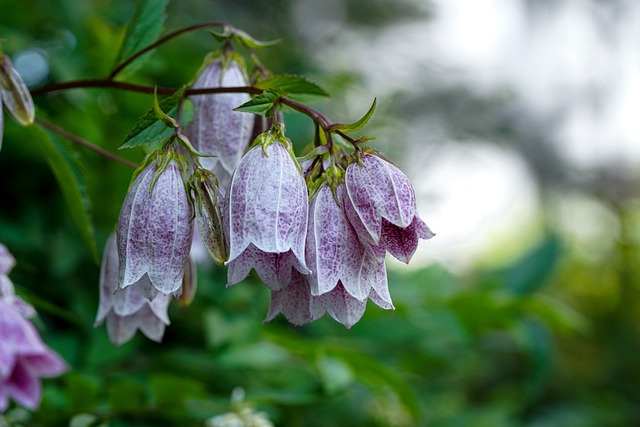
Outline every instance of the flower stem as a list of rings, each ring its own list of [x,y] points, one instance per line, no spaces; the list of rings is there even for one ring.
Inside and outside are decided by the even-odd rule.
[[[128,160],[114,154],[90,142],[75,135],[40,118],[36,117],[34,121],[41,126],[69,140],[101,155],[133,169],[137,169],[139,165],[134,162]]]

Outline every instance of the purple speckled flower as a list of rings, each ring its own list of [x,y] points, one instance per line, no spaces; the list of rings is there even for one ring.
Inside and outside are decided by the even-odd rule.
[[[307,192],[306,185],[297,165],[284,145],[286,141],[276,140],[264,145],[258,144],[245,155],[234,173],[230,185],[223,215],[229,243],[228,278],[228,285],[236,284],[243,280],[253,267],[267,287],[276,290],[280,289],[291,281],[291,273],[293,268],[304,274],[309,274],[304,257],[308,209]]]
[[[68,369],[66,363],[54,352],[44,344],[29,318],[35,316],[36,312],[32,307],[14,294],[13,284],[5,274],[0,274],[0,414],[8,408],[9,399],[13,399],[16,403],[34,411],[38,406],[43,392],[39,377],[52,377],[60,375]],[[4,246],[0,244],[0,259],[10,257]]]
[[[345,178],[346,191],[348,198],[345,208],[348,217],[362,243],[379,260],[383,260],[386,251],[407,264],[415,252],[419,239],[429,239],[434,235],[418,215],[414,190],[405,174],[392,164],[375,155],[365,154],[361,160],[362,165],[355,161],[347,167]]]
[[[101,267],[100,280],[100,303],[94,326],[97,327],[106,321],[109,338],[116,345],[120,345],[131,339],[138,328],[150,339],[157,342],[161,341],[166,326],[170,323],[168,318],[167,311],[171,296],[159,292],[150,300],[143,295],[140,288],[154,288],[146,274],[138,282],[124,289],[118,289],[119,262],[115,235],[112,234],[107,241]]]
[[[308,280],[310,276],[305,276],[294,270],[290,283],[283,289],[276,291],[271,290],[271,301],[268,313],[265,321],[270,321],[281,311],[289,322],[297,326],[317,320],[326,313],[346,327],[349,328],[359,321],[366,308],[366,299],[360,300],[352,296],[340,282],[330,291],[318,296],[312,295]],[[369,295],[370,299],[379,306],[385,309],[394,309],[388,293],[386,271],[383,264],[381,269],[367,273],[372,285]]]
[[[119,273],[119,287],[123,289],[138,282],[146,275],[156,290],[164,294],[179,293],[189,255],[193,232],[193,208],[188,198],[182,178],[180,166],[175,160],[171,160],[164,170],[160,172],[152,186],[153,179],[158,167],[156,161],[152,161],[138,175],[131,186],[123,204],[117,224],[117,243],[120,260]]]
[[[344,183],[340,183],[336,189],[335,196],[328,185],[322,185],[312,198],[309,209],[309,216],[306,247],[306,259],[308,267],[313,271],[309,278],[312,295],[317,296],[332,291],[340,282],[344,289],[353,297],[361,301],[365,301],[369,295],[374,282],[369,276],[378,270],[384,270],[384,264],[371,256],[360,242],[344,211],[344,204],[346,200]]]
[[[232,110],[248,101],[251,97],[245,93],[223,93],[221,94],[197,95],[193,97],[195,116],[184,132],[197,149],[204,154],[213,155],[217,157],[200,157],[200,163],[215,174],[222,189],[226,188],[234,169],[238,164],[251,139],[254,123],[254,115]],[[197,78],[192,88],[196,89],[201,88],[232,87],[249,85],[242,66],[236,59],[227,61],[221,56],[210,62],[203,70]]]

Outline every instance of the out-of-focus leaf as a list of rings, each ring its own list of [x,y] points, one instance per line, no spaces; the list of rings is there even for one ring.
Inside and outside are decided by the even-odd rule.
[[[129,412],[134,413],[139,411],[147,405],[147,395],[145,387],[135,381],[128,379],[122,379],[109,386],[107,396],[110,408],[115,412]]]
[[[206,388],[204,383],[191,378],[167,374],[155,374],[149,380],[149,384],[151,388],[154,402],[158,407],[167,408],[176,408],[183,407],[187,399],[201,398],[206,396]]]
[[[296,94],[308,95],[329,96],[329,93],[317,84],[304,77],[296,75],[278,75],[256,83],[255,86],[263,90],[274,89],[281,90],[285,95]]]
[[[42,151],[61,189],[64,198],[72,217],[89,249],[94,260],[97,264],[99,259],[94,233],[91,211],[91,204],[87,192],[85,181],[85,173],[79,159],[79,155],[67,144],[59,139],[55,135],[36,126],[28,127],[30,134]]]
[[[120,64],[136,52],[154,42],[162,32],[164,23],[166,17],[165,10],[169,0],[139,0],[134,15],[129,23],[121,46],[115,62],[116,66]],[[127,68],[128,72],[131,73],[142,64],[143,59],[149,56],[146,54],[129,64]]]
[[[90,427],[95,425],[99,421],[97,416],[92,414],[84,413],[75,415],[69,422],[69,427]]]
[[[561,244],[560,239],[556,236],[552,235],[530,250],[514,263],[506,273],[505,282],[506,289],[517,295],[527,295],[534,292],[544,285],[551,274],[554,270],[561,253]]]
[[[139,147],[163,141],[170,137],[174,131],[174,129],[165,125],[158,117],[156,113],[156,108],[152,108],[140,117],[125,139],[125,141],[118,149]],[[158,106],[163,111],[168,112],[167,116],[176,116],[178,109],[178,105],[185,89],[181,89],[173,95],[160,101]],[[181,121],[184,128],[194,116],[193,103],[186,99],[183,104],[182,117]]]
[[[334,394],[345,389],[352,383],[354,379],[352,371],[350,367],[340,359],[331,356],[321,355],[317,360],[316,365],[323,383],[324,387],[329,394]]]
[[[66,396],[70,405],[71,411],[75,413],[80,412],[89,412],[95,410],[99,400],[100,383],[97,378],[70,371],[64,378]]]

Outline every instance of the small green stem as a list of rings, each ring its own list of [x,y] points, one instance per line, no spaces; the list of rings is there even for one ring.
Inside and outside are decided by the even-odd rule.
[[[137,169],[139,165],[133,162],[118,156],[96,145],[46,121],[37,117],[34,120],[41,126],[69,140],[101,155],[133,169]]]
[[[108,79],[112,80],[125,68],[139,57],[163,44],[172,39],[178,36],[201,28],[212,27],[222,27],[226,29],[232,28],[228,23],[213,21],[211,22],[207,22],[196,24],[176,30],[162,37],[155,42],[135,53],[121,63],[109,74]]]

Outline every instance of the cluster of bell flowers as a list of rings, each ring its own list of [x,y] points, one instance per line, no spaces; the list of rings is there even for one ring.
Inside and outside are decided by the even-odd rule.
[[[389,292],[384,257],[387,252],[408,264],[421,239],[429,239],[434,235],[418,215],[414,190],[405,174],[373,150],[359,149],[349,158],[337,179],[327,180],[320,176],[310,198],[305,173],[297,160],[291,143],[284,135],[284,125],[276,120],[271,129],[259,135],[248,150],[255,116],[232,110],[249,99],[245,93],[194,96],[195,115],[185,133],[198,153],[205,154],[197,161],[189,160],[171,144],[149,157],[135,175],[122,207],[116,229],[116,237],[109,240],[103,260],[101,278],[101,302],[96,324],[106,321],[110,338],[116,345],[126,342],[139,328],[148,338],[159,341],[168,323],[167,306],[172,296],[183,302],[192,299],[195,288],[195,270],[189,255],[197,222],[198,235],[214,261],[228,266],[227,287],[242,282],[253,269],[271,292],[271,301],[266,320],[272,320],[280,311],[293,324],[300,325],[316,320],[326,313],[349,328],[362,317],[368,298],[384,309],[394,309]],[[240,63],[217,56],[203,68],[193,87],[244,86],[248,82]]]
[[[10,398],[20,405],[32,410],[38,408],[42,393],[42,388],[39,377],[52,377],[59,376],[67,370],[68,366],[60,356],[45,345],[30,319],[36,315],[35,309],[15,294],[13,283],[8,276],[16,261],[4,245],[0,243],[0,413],[6,412]]]

